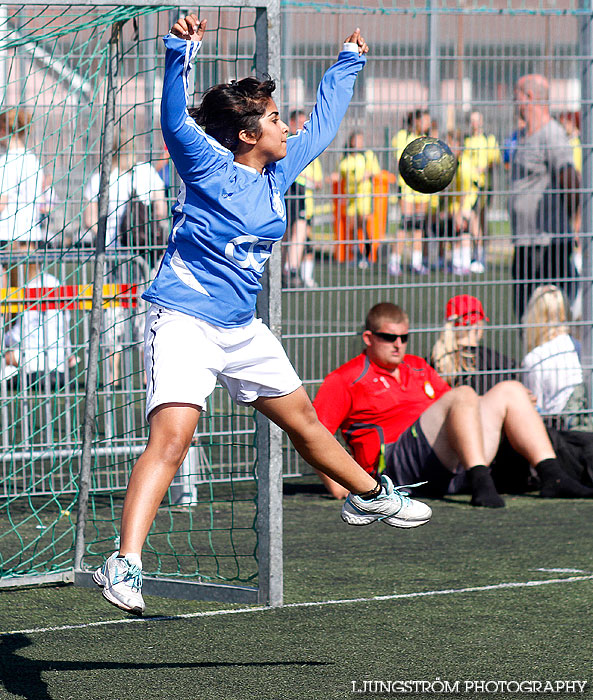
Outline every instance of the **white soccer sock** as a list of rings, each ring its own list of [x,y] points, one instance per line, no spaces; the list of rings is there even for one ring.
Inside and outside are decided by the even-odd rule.
[[[301,263],[300,270],[300,275],[302,280],[312,280],[313,278],[314,260],[305,258]]]
[[[422,265],[422,251],[416,250],[415,249],[412,253],[412,267],[416,269],[418,269],[423,266]]]
[[[465,268],[469,268],[471,261],[471,247],[468,245],[466,245],[461,247],[461,266]]]
[[[120,552],[120,556],[123,556],[131,565],[136,565],[142,570],[142,565],[141,556],[136,553],[128,553],[124,555]]]
[[[453,250],[452,255],[452,263],[454,267],[468,269],[471,263],[471,250],[469,246],[458,246]]]

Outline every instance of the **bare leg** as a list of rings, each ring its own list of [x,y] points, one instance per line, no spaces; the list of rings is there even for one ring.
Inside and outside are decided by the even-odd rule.
[[[406,232],[402,229],[398,229],[396,233],[396,238],[395,242],[391,244],[390,251],[390,255],[388,265],[388,274],[394,276],[398,276],[401,274],[402,266],[402,255],[404,248]]]
[[[349,490],[338,483],[317,469],[316,468],[316,472],[325,487],[331,496],[336,499],[341,500],[345,499],[348,496]]]
[[[270,398],[261,397],[254,402],[254,407],[283,429],[288,435],[300,455],[312,466],[349,491],[359,494],[372,490],[376,485],[375,479],[361,468],[321,423],[304,388],[301,387],[287,396]]]
[[[423,413],[420,419],[420,426],[438,458],[444,466],[452,470],[460,463],[466,469],[472,492],[472,505],[491,507],[501,507],[505,504],[498,494],[487,466],[495,456],[500,438],[500,427],[497,432],[484,418],[482,414],[480,399],[473,389],[465,385],[448,392]]]
[[[484,423],[489,427],[485,430],[488,434],[504,432],[513,448],[534,466],[543,460],[556,458],[556,456],[544,424],[531,402],[527,390],[521,383],[514,381],[505,381],[496,385],[482,397],[480,401]]]
[[[303,219],[298,219],[292,224],[291,231],[290,243],[288,247],[287,259],[287,263],[290,270],[298,271],[303,257],[307,234],[307,222]]]
[[[120,553],[124,555],[131,553],[140,554],[145,540],[160,504],[171,482],[189,449],[201,410],[196,406],[189,404],[165,404],[153,410],[149,417],[150,431],[147,447],[134,465],[127,488],[122,515]]]
[[[112,376],[112,384],[114,387],[118,385],[120,378],[121,356],[121,351],[114,351],[113,357]]]
[[[423,249],[423,233],[422,229],[414,229],[413,233],[412,248],[412,265],[413,269],[417,270],[421,269],[422,265]]]
[[[461,386],[449,391],[423,413],[420,418],[420,425],[429,443],[442,464],[453,471],[460,464],[467,469],[477,465],[488,464],[494,456],[496,449],[487,462],[480,403],[480,399],[474,390],[466,386]],[[492,451],[490,445],[488,452]]]
[[[357,233],[359,241],[359,249],[361,257],[361,261],[363,260],[367,262],[371,262],[372,250],[372,243],[368,231],[368,223],[371,215],[364,215],[359,213],[357,216]]]

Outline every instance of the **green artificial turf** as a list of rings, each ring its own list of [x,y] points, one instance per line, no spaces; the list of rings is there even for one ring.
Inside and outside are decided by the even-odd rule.
[[[209,616],[197,614],[240,607],[148,597],[146,620],[86,627],[91,622],[133,620],[104,602],[99,592],[67,586],[1,591],[0,632],[78,625],[82,627],[0,636],[3,687],[0,698],[114,700],[118,698],[196,700],[288,700],[403,697],[426,698],[516,698],[524,695],[466,690],[465,683],[578,680],[587,683],[583,693],[525,694],[529,697],[593,697],[591,594],[593,583],[590,501],[543,500],[534,495],[506,497],[507,508],[498,510],[473,509],[462,495],[448,501],[432,501],[434,519],[424,527],[406,531],[377,524],[359,529],[346,526],[339,518],[339,504],[324,496],[313,477],[286,481],[284,502],[285,608]],[[376,683],[424,682],[439,691],[437,677],[459,693],[426,693],[360,692]],[[553,581],[545,585],[503,587],[499,584]]]

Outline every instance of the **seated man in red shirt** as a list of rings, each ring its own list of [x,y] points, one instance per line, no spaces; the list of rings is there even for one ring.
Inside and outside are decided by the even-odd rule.
[[[468,385],[452,389],[422,358],[406,353],[409,325],[408,317],[400,307],[390,303],[379,303],[369,310],[362,338],[366,347],[363,352],[327,376],[313,402],[319,418],[333,435],[339,428],[356,461],[375,477],[383,471],[399,486],[425,480],[423,494],[437,497],[456,492],[468,486],[472,494],[471,505],[496,508],[504,506],[504,501],[497,492],[489,470],[504,432],[513,448],[534,466],[540,478],[542,497],[593,497],[593,490],[580,484],[561,470],[543,422],[534,407],[524,386],[517,381],[502,381],[481,397]],[[346,498],[346,490],[327,477],[319,474],[330,492],[336,498]]]

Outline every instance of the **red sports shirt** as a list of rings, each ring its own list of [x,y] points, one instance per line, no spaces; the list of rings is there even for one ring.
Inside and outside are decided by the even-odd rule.
[[[400,382],[388,371],[371,362],[364,352],[328,375],[321,386],[313,403],[321,421],[333,435],[340,429],[356,460],[366,471],[372,472],[378,464],[381,444],[394,443],[403,432],[415,422],[424,411],[451,388],[421,357],[407,354],[399,366]]]

